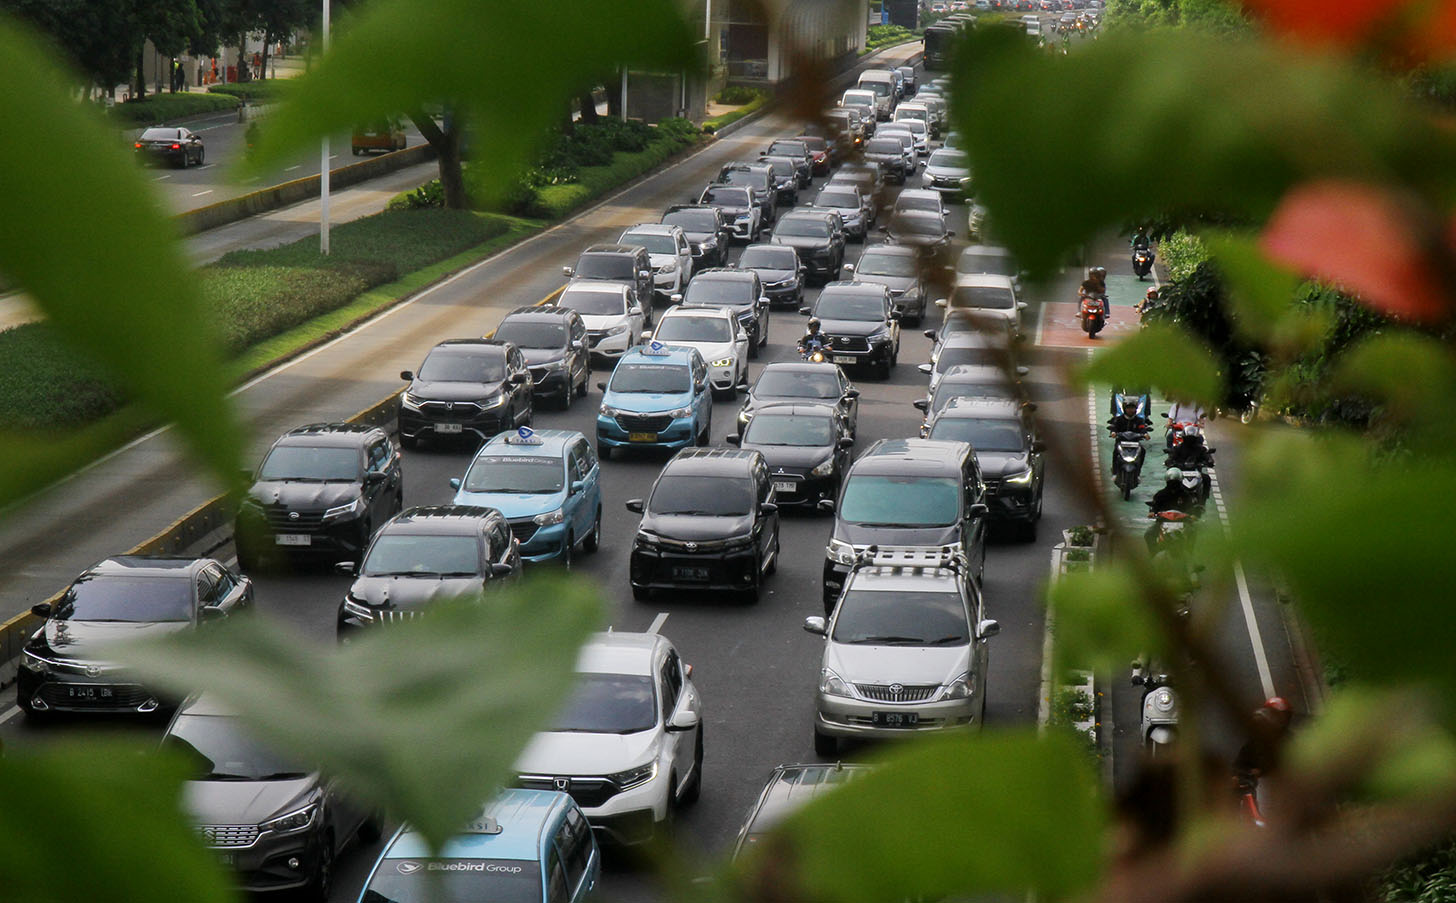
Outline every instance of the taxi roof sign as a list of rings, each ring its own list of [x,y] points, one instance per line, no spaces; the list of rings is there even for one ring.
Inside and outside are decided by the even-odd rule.
[[[464,833],[473,834],[496,835],[502,833],[502,829],[495,818],[481,813],[472,818],[463,828]]]
[[[527,426],[520,426],[514,435],[507,435],[504,441],[508,444],[519,445],[542,445],[543,441],[536,436],[534,430]]]
[[[665,356],[670,355],[671,351],[668,346],[658,340],[653,340],[646,345],[643,351],[644,354],[656,356]]]

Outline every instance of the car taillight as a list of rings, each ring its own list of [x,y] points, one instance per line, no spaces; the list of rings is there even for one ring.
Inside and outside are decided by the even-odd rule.
[[[175,149],[180,149],[181,145],[178,143],[174,143],[170,145],[170,149],[177,150]]]
[[[134,143],[134,147],[138,149],[142,148],[142,143],[138,142]]]

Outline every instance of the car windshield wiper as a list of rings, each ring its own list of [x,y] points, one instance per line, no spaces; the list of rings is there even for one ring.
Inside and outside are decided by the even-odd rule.
[[[547,494],[560,491],[559,489],[548,489],[521,487],[495,487],[490,489],[478,490],[470,490],[475,491],[501,493],[540,494]]]
[[[945,636],[926,642],[927,646],[959,644],[968,642],[968,637],[957,635],[955,636]]]
[[[908,644],[922,644],[926,642],[923,638],[897,635],[878,635],[858,638],[849,641],[853,644],[872,644],[870,643],[895,645]]]
[[[448,571],[439,573],[441,577],[469,577],[480,576],[477,571]]]
[[[196,779],[198,780],[219,781],[250,781],[255,779],[248,776],[230,773],[218,772],[210,772]]]
[[[696,516],[710,516],[714,517],[725,516],[744,516],[742,515],[726,515],[719,512],[697,509],[688,509],[666,512],[656,512],[654,513],[665,515]]]
[[[365,576],[386,577],[419,577],[423,576],[434,577],[442,576],[439,572],[418,570],[412,570],[410,571],[404,571],[384,572],[368,574]]]
[[[261,781],[284,780],[296,780],[304,778],[308,776],[308,772],[288,771],[281,771],[263,775],[255,779]]]

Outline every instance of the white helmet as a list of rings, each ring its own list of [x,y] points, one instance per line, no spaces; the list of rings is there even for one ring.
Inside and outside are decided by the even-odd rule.
[[[1169,468],[1165,474],[1165,479],[1169,482],[1180,482],[1182,478],[1182,471],[1177,468]]]

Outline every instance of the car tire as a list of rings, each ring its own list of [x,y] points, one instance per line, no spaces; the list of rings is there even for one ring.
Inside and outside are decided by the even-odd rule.
[[[568,532],[559,561],[559,563],[563,570],[569,571],[573,568],[573,564],[575,545],[575,539],[574,534]]]
[[[205,164],[205,148],[199,150],[197,162],[198,166],[201,166]]]
[[[566,380],[566,386],[563,392],[561,407],[563,411],[570,409],[575,399],[575,382],[569,378]]]
[[[758,359],[760,352],[760,341],[756,338],[749,342],[748,355],[749,359]]]
[[[695,742],[694,765],[694,774],[690,784],[683,792],[679,801],[681,805],[691,805],[697,802],[701,794],[703,770],[703,755],[704,751],[703,728],[700,721]]]
[[[407,450],[415,450],[419,448],[420,442],[418,437],[411,437],[401,433],[399,437],[401,447]]]
[[[776,573],[780,552],[780,534],[776,531],[774,539],[773,554],[770,560],[767,564],[763,572],[765,576],[770,576]]]
[[[371,844],[376,842],[382,837],[383,827],[380,817],[376,814],[372,814],[364,819],[356,831],[356,835],[360,841],[366,844]]]
[[[592,530],[583,543],[583,550],[589,554],[597,552],[600,546],[601,526],[601,518],[602,514],[600,506],[596,510],[595,518]]]
[[[631,587],[633,599],[638,602],[646,602],[651,600],[652,596],[652,590],[647,587],[641,587],[634,584]]]
[[[327,903],[333,888],[333,837],[325,834],[319,854],[319,861],[307,886],[305,896],[309,899]]]
[[[822,758],[833,758],[837,756],[839,746],[837,738],[823,734],[816,728],[814,732],[814,750],[816,755]]]

